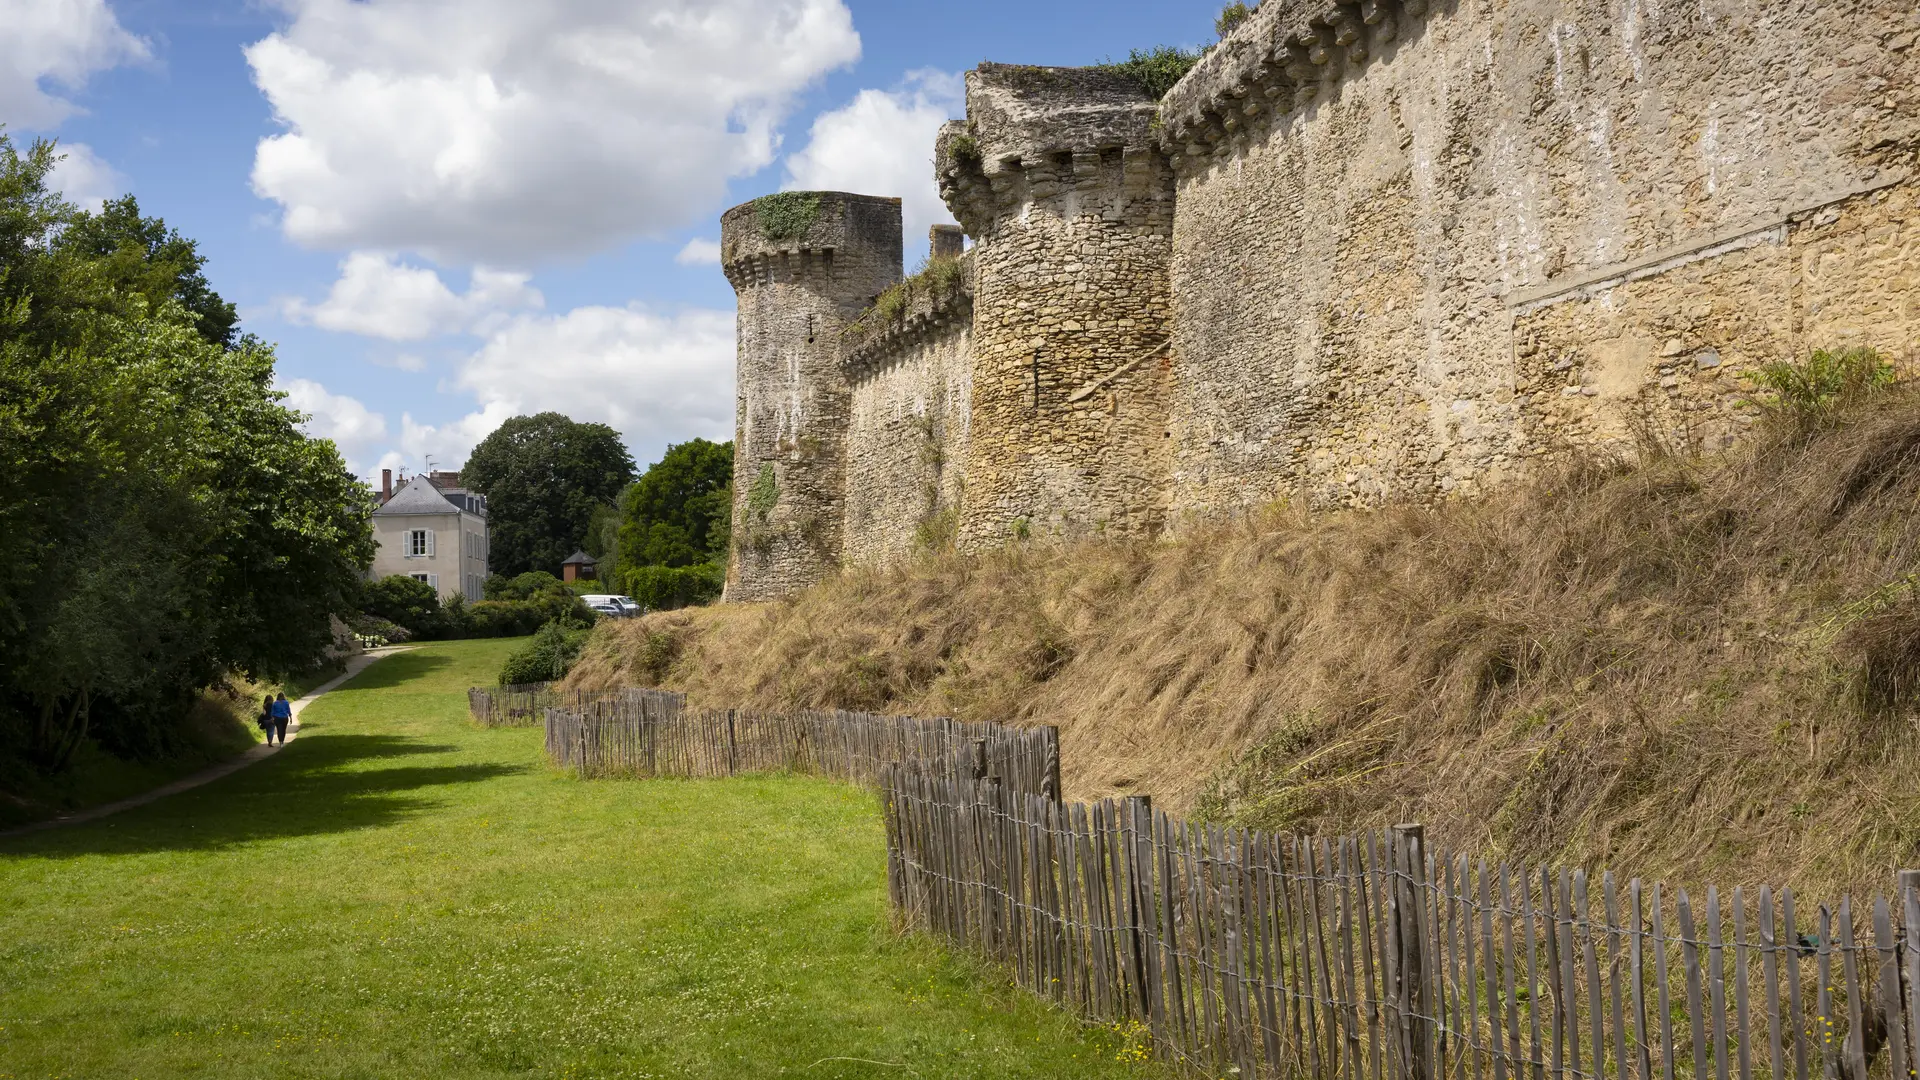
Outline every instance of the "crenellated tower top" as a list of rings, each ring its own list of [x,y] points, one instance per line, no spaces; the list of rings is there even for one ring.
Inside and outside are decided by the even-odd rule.
[[[1156,103],[1130,78],[1105,69],[1053,67],[985,63],[966,74],[968,119],[946,123],[937,137],[935,156],[937,178],[943,199],[970,236],[982,237],[994,216],[1015,211],[1030,200],[1046,198],[1098,177],[1105,165],[1147,165],[1140,155],[1157,152]]]

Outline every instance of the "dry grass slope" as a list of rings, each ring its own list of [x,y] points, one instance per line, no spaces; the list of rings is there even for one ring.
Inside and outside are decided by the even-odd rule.
[[[863,708],[1060,724],[1069,793],[1151,792],[1159,805],[1248,824],[1330,832],[1416,819],[1451,846],[1519,857],[1555,856],[1679,880],[1883,888],[1894,865],[1920,865],[1920,594],[1920,396],[1902,389],[1817,420],[1778,420],[1733,456],[1703,461],[1648,454],[1638,467],[1565,461],[1536,484],[1480,501],[1308,517],[1289,511],[1186,533],[1175,542],[1052,547],[1037,541],[986,557],[932,556],[888,571],[850,572],[788,602],[661,614],[600,632],[574,683],[631,681],[687,690],[697,704]]]

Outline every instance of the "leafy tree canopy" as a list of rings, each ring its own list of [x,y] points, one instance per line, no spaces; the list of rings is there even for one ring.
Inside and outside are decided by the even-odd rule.
[[[116,286],[145,296],[150,308],[159,308],[169,299],[178,302],[192,317],[195,330],[209,342],[226,348],[235,345],[238,318],[234,304],[224,301],[211,287],[202,271],[205,261],[194,242],[167,227],[160,218],[143,217],[132,194],[107,202],[97,214],[81,213],[60,233],[55,249],[90,264]]]
[[[311,665],[331,639],[330,614],[350,612],[373,552],[370,493],[348,472],[331,442],[306,438],[272,386],[274,356],[262,343],[245,339],[229,350],[210,338],[174,289],[150,296],[138,285],[145,263],[65,239],[91,219],[47,189],[46,179],[57,158],[50,143],[37,142],[23,154],[0,132],[0,656],[0,750],[59,769],[87,735],[128,756],[165,752],[166,720],[226,669],[272,675]],[[165,247],[172,233],[153,221]]]
[[[660,462],[652,465],[626,495],[627,516],[620,535],[621,565],[629,570],[649,566],[682,567],[725,561],[729,543],[732,495],[733,446],[731,442],[717,444],[700,438],[670,447]]]
[[[52,141],[37,141],[22,155],[0,130],[0,263],[8,271],[0,281],[0,301],[15,304],[30,296],[33,302],[14,316],[9,335],[47,349],[87,331],[89,319],[106,313],[134,319],[174,304],[186,311],[196,332],[209,343],[228,349],[240,345],[235,308],[215,293],[202,272],[205,262],[195,243],[166,226],[162,219],[143,217],[132,195],[109,202],[93,214],[67,203],[45,186],[45,175],[61,157]]]
[[[612,502],[633,478],[634,464],[616,432],[604,424],[576,422],[557,412],[511,418],[476,447],[461,471],[462,482],[488,497],[492,570],[512,576],[532,570],[556,571],[587,535],[596,507]]]

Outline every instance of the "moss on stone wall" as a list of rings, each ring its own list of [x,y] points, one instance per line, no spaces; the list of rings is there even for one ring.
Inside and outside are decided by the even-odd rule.
[[[761,232],[767,240],[776,242],[794,239],[804,235],[818,219],[821,208],[821,198],[818,192],[781,192],[760,198],[753,203]]]
[[[769,516],[777,503],[780,494],[773,464],[769,462],[763,464],[753,484],[747,493],[746,502],[747,508],[754,517],[763,521]]]

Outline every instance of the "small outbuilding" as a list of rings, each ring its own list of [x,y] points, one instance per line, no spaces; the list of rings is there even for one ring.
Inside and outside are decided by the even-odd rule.
[[[597,580],[597,561],[582,550],[576,552],[562,563],[562,580],[568,582],[579,580]]]

